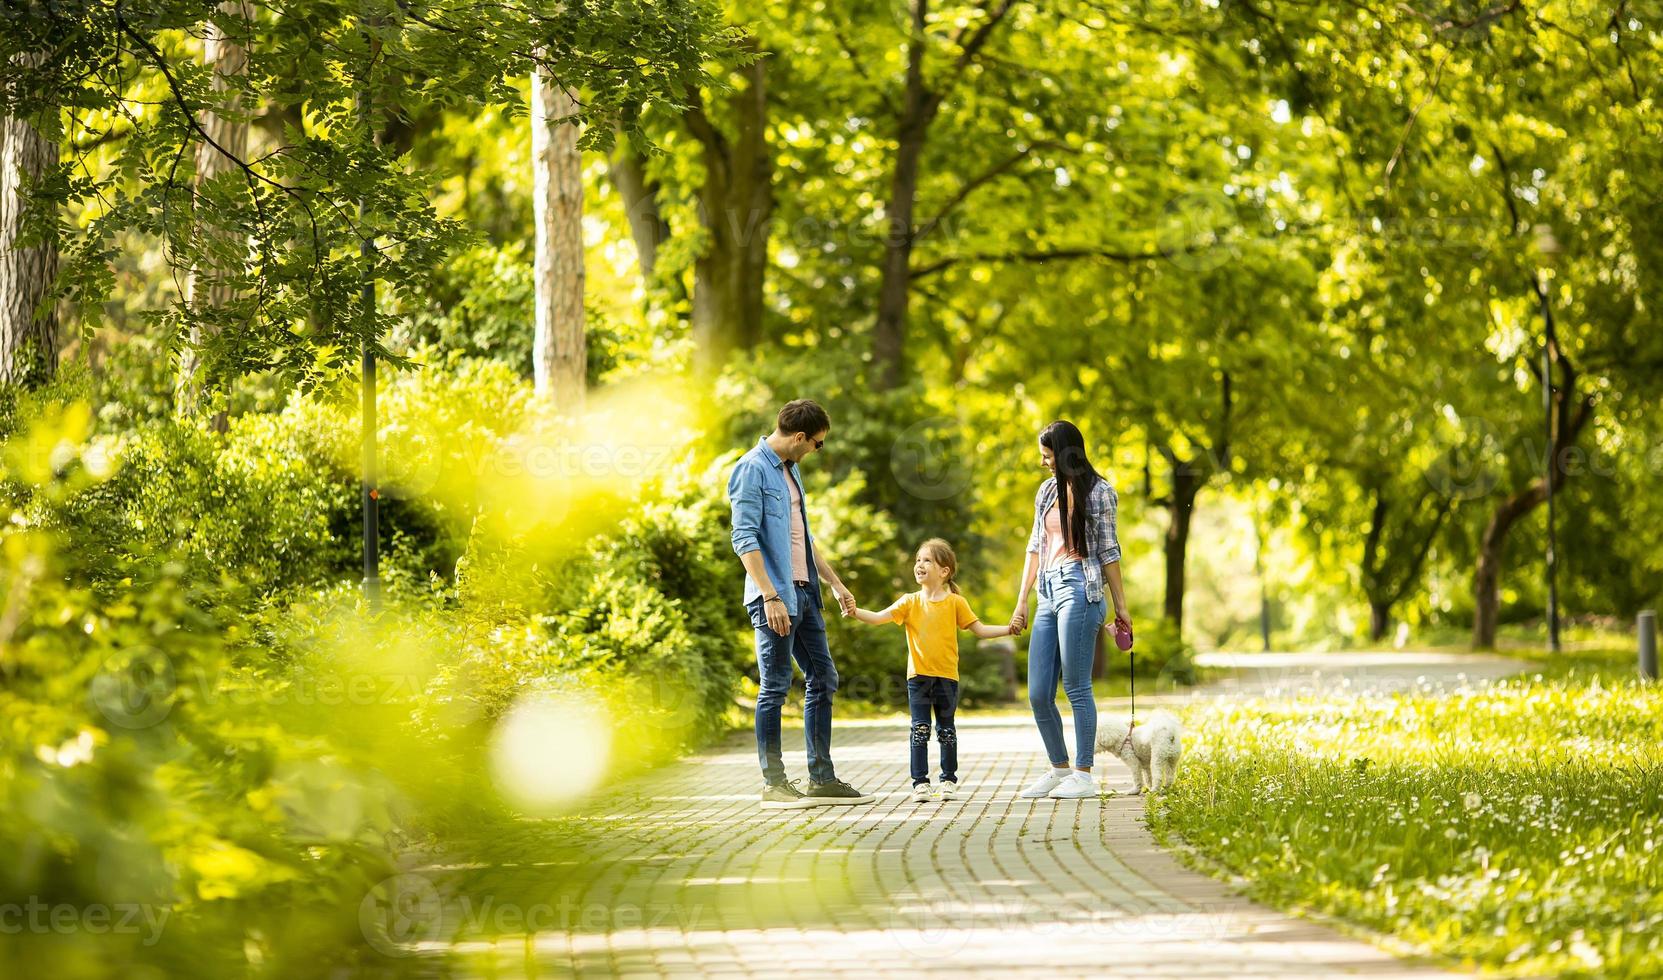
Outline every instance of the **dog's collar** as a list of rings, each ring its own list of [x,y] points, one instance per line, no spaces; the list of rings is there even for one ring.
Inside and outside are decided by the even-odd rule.
[[[1135,719],[1128,725],[1128,730],[1119,751],[1123,751],[1132,745],[1132,733],[1136,723]]]

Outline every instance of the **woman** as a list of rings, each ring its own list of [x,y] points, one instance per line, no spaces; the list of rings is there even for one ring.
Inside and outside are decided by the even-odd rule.
[[[1051,767],[1019,795],[1023,798],[1085,799],[1100,794],[1092,770],[1097,715],[1091,676],[1097,637],[1105,618],[1104,585],[1107,581],[1116,619],[1130,629],[1119,567],[1120,553],[1115,527],[1117,494],[1089,463],[1080,429],[1065,420],[1051,423],[1038,435],[1042,463],[1053,475],[1039,487],[1020,591],[1010,626],[1019,633],[1026,625],[1027,600],[1037,580],[1040,592],[1029,649],[1028,668],[1029,698]],[[1059,678],[1071,704],[1076,742],[1075,765],[1071,770],[1060,715],[1055,702]]]

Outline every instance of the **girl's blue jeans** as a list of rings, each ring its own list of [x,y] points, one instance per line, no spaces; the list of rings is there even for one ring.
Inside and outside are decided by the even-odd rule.
[[[929,782],[928,751],[931,715],[933,711],[937,735],[940,746],[941,780],[957,782],[956,712],[960,684],[954,679],[932,676],[914,676],[907,680],[908,695],[911,718],[911,736],[910,774],[914,786]]]

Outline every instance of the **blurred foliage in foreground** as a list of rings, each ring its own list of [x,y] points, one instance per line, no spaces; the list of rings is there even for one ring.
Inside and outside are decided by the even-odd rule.
[[[25,915],[23,931],[0,935],[0,972],[14,976],[301,974],[391,962],[367,954],[381,924],[361,921],[366,896],[415,849],[448,851],[497,819],[563,811],[605,777],[679,753],[726,729],[749,646],[731,607],[739,568],[728,553],[720,467],[686,454],[688,413],[628,416],[626,398],[574,421],[546,418],[530,402],[528,387],[504,367],[456,357],[384,380],[382,441],[395,465],[385,486],[387,599],[378,615],[363,607],[355,582],[355,399],[297,395],[278,413],[237,416],[224,438],[131,413],[74,378],[6,406],[0,542],[0,848],[13,857],[0,870],[0,901]]]

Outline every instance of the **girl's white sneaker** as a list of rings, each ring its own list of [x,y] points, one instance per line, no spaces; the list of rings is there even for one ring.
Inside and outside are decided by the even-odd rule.
[[[1100,795],[1096,780],[1092,774],[1076,770],[1062,780],[1048,793],[1051,799],[1083,799],[1094,798]]]
[[[920,802],[928,801],[933,798],[930,785],[927,783],[922,783],[914,786],[912,790],[911,797],[913,801]]]
[[[1019,798],[1036,799],[1051,796],[1054,789],[1071,775],[1073,770],[1052,768],[1019,793]]]

